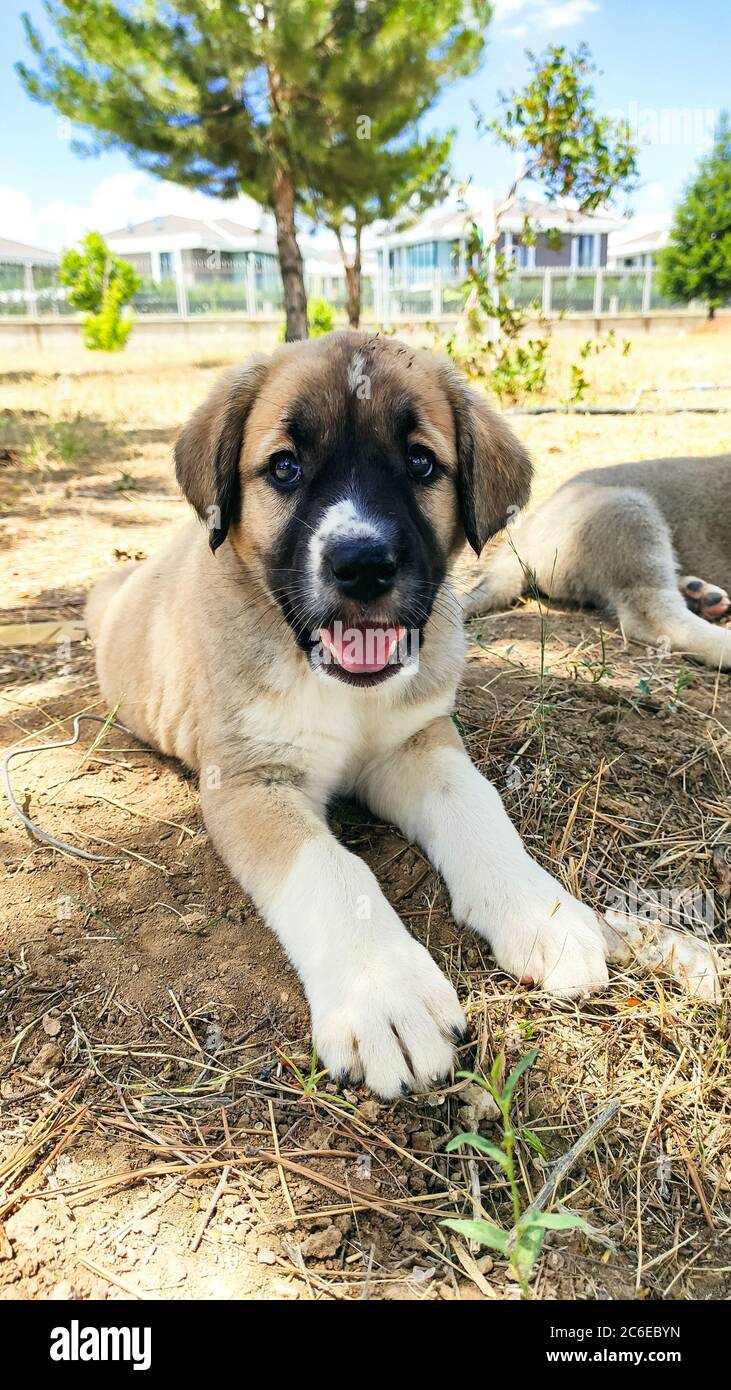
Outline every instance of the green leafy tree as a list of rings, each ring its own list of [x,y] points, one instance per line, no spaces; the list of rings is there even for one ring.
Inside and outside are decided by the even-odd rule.
[[[432,104],[446,81],[473,70],[480,59],[491,8],[488,0],[298,0],[141,0],[134,8],[122,0],[46,0],[46,12],[64,47],[49,47],[26,14],[23,22],[36,63],[35,70],[20,62],[17,69],[26,90],[90,133],[91,143],[80,149],[122,148],[140,166],[163,178],[226,198],[245,191],[274,212],[289,340],[307,336],[306,295],[295,217],[304,200],[334,199],[334,169],[347,173],[347,153],[352,150],[358,117],[371,119],[379,148],[388,148],[393,136]],[[367,160],[358,159],[356,189],[345,182],[338,195],[347,208],[360,193]],[[405,113],[399,125],[395,115],[380,128],[376,116],[390,104]]]
[[[62,255],[59,273],[60,283],[68,288],[68,300],[72,307],[83,312],[84,340],[87,347],[93,350],[114,351],[124,349],[133,325],[131,313],[123,318],[123,310],[143,283],[132,266],[112,253],[101,235],[90,231],[82,241],[80,250],[74,248],[65,250]]]
[[[580,213],[589,213],[612,201],[620,191],[628,194],[637,183],[637,153],[628,125],[599,114],[590,78],[595,69],[588,46],[581,44],[573,54],[563,46],[550,45],[540,57],[528,51],[531,75],[523,89],[499,94],[501,115],[488,122],[477,112],[477,127],[514,152],[519,171],[496,212],[491,236],[484,236],[476,226],[472,229],[466,303],[462,329],[447,346],[454,356],[464,355],[469,372],[486,375],[499,394],[512,400],[544,388],[551,325],[540,313],[540,305],[515,306],[510,293],[511,263],[497,248],[503,220],[524,180],[540,186],[549,204],[559,198],[573,198]],[[538,313],[539,334],[526,342],[520,342],[529,312]],[[538,235],[534,224],[526,217],[522,233],[523,244],[535,244]],[[544,234],[549,245],[560,246],[561,232],[550,227]],[[480,355],[488,359],[480,372],[477,365]]]
[[[538,181],[549,200],[573,196],[582,212],[590,212],[611,201],[619,190],[628,191],[637,185],[637,154],[628,123],[597,114],[596,93],[589,79],[596,70],[588,46],[581,43],[573,54],[564,45],[550,45],[541,56],[527,51],[532,75],[523,89],[499,94],[501,115],[488,123],[478,112],[478,128],[487,130],[518,157],[520,169],[506,200],[510,202],[522,180]]]
[[[716,309],[731,300],[731,124],[727,113],[722,113],[713,148],[701,162],[697,176],[690,184],[676,210],[667,246],[661,251],[658,262],[660,291],[667,297],[685,302],[698,298],[706,303],[709,319],[714,318]]]
[[[375,131],[370,117],[361,117],[354,135],[341,143],[330,169],[330,189],[310,199],[304,209],[315,223],[329,228],[335,236],[346,279],[346,306],[349,326],[359,327],[361,308],[362,240],[364,229],[378,220],[388,221],[395,230],[405,227],[431,206],[445,197],[451,184],[449,161],[454,132],[421,138],[413,111],[422,109],[420,101],[410,106],[402,102],[395,116],[386,102]],[[401,137],[396,145],[392,141],[392,133],[400,122],[406,122],[406,127],[395,133]]]

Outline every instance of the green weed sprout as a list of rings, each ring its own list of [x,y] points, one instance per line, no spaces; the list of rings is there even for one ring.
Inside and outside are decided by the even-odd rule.
[[[457,1075],[479,1085],[491,1095],[500,1110],[503,1138],[502,1147],[476,1133],[462,1133],[453,1138],[446,1147],[447,1154],[465,1146],[470,1146],[478,1153],[490,1159],[504,1171],[510,1189],[513,1211],[513,1225],[510,1231],[483,1219],[446,1219],[442,1225],[501,1254],[506,1258],[520,1285],[524,1297],[530,1298],[529,1276],[540,1254],[547,1230],[587,1229],[581,1216],[569,1213],[546,1213],[530,1207],[521,1213],[521,1196],[515,1155],[518,1142],[525,1142],[543,1156],[543,1149],[539,1139],[527,1128],[514,1129],[510,1114],[514,1091],[519,1078],[534,1064],[539,1049],[533,1049],[518,1061],[501,1086],[505,1062],[504,1054],[497,1055],[488,1080],[474,1073],[461,1072]]]

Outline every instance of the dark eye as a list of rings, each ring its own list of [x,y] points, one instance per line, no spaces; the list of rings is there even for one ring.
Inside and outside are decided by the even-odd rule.
[[[435,457],[429,449],[419,444],[414,444],[409,447],[407,460],[409,472],[413,478],[419,481],[425,481],[434,475],[436,467]]]
[[[280,451],[272,456],[269,462],[269,475],[273,483],[282,491],[289,491],[296,487],[302,476],[302,467],[293,454],[286,451]]]

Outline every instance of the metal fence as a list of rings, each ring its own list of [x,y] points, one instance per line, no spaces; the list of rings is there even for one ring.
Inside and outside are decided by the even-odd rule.
[[[549,269],[538,271],[515,271],[508,283],[508,294],[515,304],[540,308],[545,315],[584,314],[599,316],[619,314],[646,314],[656,310],[681,311],[684,307],[661,296],[654,269],[618,270]],[[237,314],[252,318],[283,313],[282,285],[276,268],[255,269],[252,262],[249,274],[244,279],[218,274],[187,286],[178,280],[145,281],[131,303],[139,315],[190,318],[208,315]],[[443,280],[436,270],[429,279],[408,283],[387,276],[363,277],[362,304],[365,314],[387,324],[404,319],[440,320],[458,315],[466,296],[461,282]],[[58,284],[55,267],[0,263],[0,317],[11,315],[36,319],[52,316],[73,317],[75,312],[68,303],[66,290]],[[345,286],[342,278],[329,277],[325,291],[319,277],[307,277],[308,295],[326,298],[340,314],[345,307]]]
[[[685,307],[666,298],[660,292],[657,274],[651,266],[643,269],[598,270],[571,269],[515,270],[506,284],[506,293],[515,305],[527,307],[533,306],[547,316],[582,313],[597,316],[620,314],[645,314],[657,310],[680,310]],[[441,319],[458,313],[464,301],[464,289],[459,283],[443,281],[436,274],[431,280],[417,285],[392,281],[380,287],[380,317],[386,321],[413,316]]]

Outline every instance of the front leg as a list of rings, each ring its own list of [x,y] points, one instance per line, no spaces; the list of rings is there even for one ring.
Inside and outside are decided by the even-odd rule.
[[[570,997],[607,983],[604,942],[594,913],[574,898],[527,854],[495,788],[472,766],[450,718],[442,716],[397,750],[366,766],[359,778],[356,791],[377,814],[397,825],[408,838],[420,844],[446,881],[455,920],[467,925],[488,940],[499,966],[522,981],[539,983],[554,994]]]
[[[328,829],[323,811],[293,784],[248,776],[234,778],[213,789],[202,788],[203,816],[216,849],[278,937],[303,982],[312,1015],[313,1034],[320,1057],[333,1076],[362,1080],[379,1095],[391,1099],[407,1090],[430,1088],[451,1069],[454,1045],[464,1034],[464,1018],[455,992],[423,946],[410,936],[366,865],[337,842]],[[211,754],[203,764],[225,766],[225,758]]]

